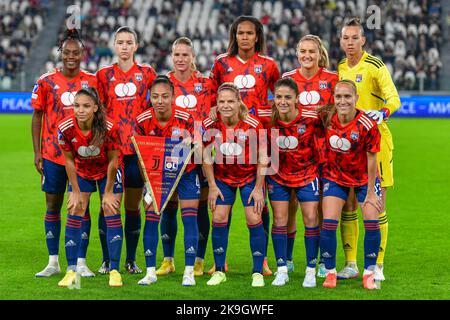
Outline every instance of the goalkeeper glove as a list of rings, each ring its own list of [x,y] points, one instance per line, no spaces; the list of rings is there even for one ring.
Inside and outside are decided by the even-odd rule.
[[[387,120],[388,116],[389,118],[390,113],[389,109],[385,108],[384,108],[380,110],[369,110],[365,112],[367,116],[374,120],[375,122],[376,120],[378,124],[382,123],[383,120]]]

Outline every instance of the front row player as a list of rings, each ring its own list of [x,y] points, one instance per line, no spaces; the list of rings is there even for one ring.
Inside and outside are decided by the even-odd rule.
[[[248,114],[248,109],[241,99],[238,87],[232,83],[225,82],[218,88],[217,97],[218,120],[214,122],[211,118],[206,118],[203,122],[204,130],[203,140],[206,147],[204,153],[205,159],[203,166],[209,187],[208,202],[212,212],[212,242],[215,264],[215,271],[206,285],[218,285],[226,281],[225,265],[229,233],[228,227],[229,213],[235,201],[237,189],[239,188],[250,235],[250,245],[253,261],[252,287],[264,287],[263,268],[266,238],[261,215],[264,204],[264,176],[262,171],[268,160],[264,161],[266,145],[266,141],[262,141],[259,136],[259,131],[263,129],[259,119]],[[213,166],[211,150],[212,145],[215,150],[215,160]]]
[[[316,137],[322,137],[324,131],[322,123],[316,112],[303,108],[298,108],[297,102],[299,91],[296,82],[290,78],[282,78],[275,83],[274,102],[272,120],[269,133],[271,137],[272,150],[278,150],[279,158],[279,168],[274,175],[267,176],[267,185],[269,197],[273,212],[272,241],[278,268],[275,279],[271,285],[282,286],[288,282],[287,248],[288,240],[288,212],[292,192],[295,193],[295,201],[299,200],[305,229],[304,239],[305,243],[307,266],[303,287],[316,287],[316,281],[315,275],[316,269],[316,263],[319,245],[319,227],[318,210],[320,197],[319,192],[319,162],[316,160],[318,156],[315,141]],[[272,152],[272,162],[276,158]],[[278,136],[273,135],[278,132]]]
[[[380,148],[380,134],[376,122],[370,119],[363,111],[356,109],[357,89],[354,83],[349,80],[341,80],[335,85],[334,96],[336,114],[330,113],[326,122],[327,161],[323,173],[323,223],[320,235],[320,246],[321,254],[325,264],[327,276],[322,286],[335,289],[337,276],[336,271],[336,231],[342,209],[349,195],[350,188],[354,189],[363,214],[365,231],[364,244],[364,263],[363,286],[367,289],[376,289],[374,270],[378,254],[381,236],[378,216],[382,208],[379,180],[377,176],[377,169],[376,154]]]
[[[122,281],[119,271],[119,266],[123,234],[120,210],[123,189],[121,179],[121,173],[119,169],[119,152],[117,142],[117,130],[113,123],[107,120],[97,92],[95,88],[90,88],[78,90],[74,102],[74,115],[63,119],[58,126],[58,138],[59,144],[64,153],[66,164],[66,171],[69,179],[68,212],[65,233],[65,247],[68,266],[66,276],[57,284],[62,287],[68,287],[75,283],[77,272],[77,255],[81,240],[81,227],[84,213],[92,192],[96,192],[97,184],[101,194],[102,204],[107,226],[107,242],[111,263],[109,286],[122,286]]]
[[[192,137],[194,128],[194,119],[189,113],[177,107],[173,107],[175,97],[173,84],[167,76],[158,76],[153,82],[150,89],[150,100],[152,107],[137,116],[137,133],[141,135],[163,137],[178,139]],[[192,286],[196,284],[194,276],[194,264],[197,252],[198,242],[198,234],[197,217],[200,193],[200,185],[195,164],[189,163],[186,168],[176,188],[181,206],[182,221],[184,226],[185,264],[185,269],[182,282],[183,286]],[[147,270],[146,276],[137,283],[141,285],[149,285],[157,281],[157,277],[155,269],[157,248],[159,235],[158,228],[161,215],[155,214],[153,203],[145,206],[146,218],[143,237],[144,252]]]

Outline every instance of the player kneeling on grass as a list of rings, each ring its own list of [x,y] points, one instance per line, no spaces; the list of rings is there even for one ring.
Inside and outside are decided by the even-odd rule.
[[[380,230],[378,218],[382,206],[379,182],[377,175],[376,153],[380,150],[380,134],[376,122],[370,119],[363,111],[356,109],[357,91],[355,84],[349,80],[342,80],[336,83],[334,91],[334,98],[335,104],[329,113],[326,125],[327,162],[324,168],[323,177],[323,223],[320,235],[320,244],[321,254],[325,264],[327,275],[323,286],[329,288],[336,288],[336,250],[337,246],[336,231],[342,209],[349,195],[350,189],[354,189],[363,214],[365,231],[364,244],[364,263],[363,286],[367,289],[376,289],[374,272],[380,244]]]
[[[278,269],[272,285],[279,286],[285,285],[289,281],[287,262],[288,220],[289,202],[293,190],[300,204],[305,230],[306,261],[307,265],[305,278],[303,282],[303,287],[316,287],[315,271],[319,245],[319,228],[318,209],[320,196],[319,191],[319,170],[318,153],[315,142],[316,137],[322,137],[324,133],[323,125],[316,112],[305,108],[299,108],[296,102],[299,94],[296,82],[290,78],[285,78],[275,82],[274,102],[272,120],[270,127],[271,142],[275,145],[270,149],[278,151],[279,157],[279,170],[273,175],[267,176],[268,193],[274,216],[272,230],[272,238]],[[272,135],[278,132],[277,136]]]
[[[259,131],[263,129],[259,120],[255,117],[248,114],[248,109],[242,101],[237,87],[232,83],[223,83],[218,90],[217,104],[219,116],[216,122],[207,117],[203,122],[204,131],[203,138],[205,146],[203,169],[207,178],[209,187],[208,202],[213,214],[212,231],[212,243],[216,269],[207,285],[217,285],[226,281],[225,264],[228,241],[228,216],[236,197],[236,192],[239,187],[250,235],[250,244],[253,262],[252,287],[264,287],[264,279],[262,274],[266,239],[261,216],[264,203],[264,195],[263,191],[264,179],[262,171],[265,165],[263,157],[265,153],[266,141],[261,141],[259,137]],[[210,146],[215,148],[215,159],[213,164]]]
[[[86,207],[88,205],[91,193],[96,191],[98,185],[101,194],[102,204],[107,225],[107,233],[108,249],[111,261],[111,266],[109,286],[122,286],[122,280],[119,271],[120,256],[122,245],[123,232],[120,214],[120,207],[123,190],[121,178],[122,174],[119,169],[119,149],[117,143],[117,130],[111,121],[107,120],[96,90],[91,88],[82,89],[77,92],[74,102],[74,115],[66,118],[58,124],[58,140],[65,157],[67,174],[69,179],[68,214],[65,232],[65,247],[68,266],[66,276],[57,284],[62,287],[72,286],[76,280],[76,271],[77,254],[81,241],[81,225]]]

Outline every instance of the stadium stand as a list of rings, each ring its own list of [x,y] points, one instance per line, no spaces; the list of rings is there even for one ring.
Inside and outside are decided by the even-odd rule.
[[[336,70],[338,61],[342,58],[343,54],[339,47],[338,31],[344,23],[343,17],[358,16],[368,16],[365,11],[368,0],[338,1],[329,0],[265,1],[204,0],[200,1],[136,0],[92,0],[74,2],[81,7],[82,21],[82,33],[88,53],[82,67],[92,72],[113,61],[113,33],[119,26],[126,25],[134,27],[140,36],[140,46],[136,57],[137,61],[150,62],[160,74],[171,70],[170,45],[178,36],[188,36],[193,40],[197,53],[197,66],[200,71],[208,74],[215,57],[219,54],[226,51],[228,39],[228,29],[234,18],[242,14],[253,15],[262,20],[267,36],[268,52],[279,64],[281,71],[290,70],[298,66],[295,49],[298,39],[309,33],[320,35],[329,51],[331,65],[329,69]],[[366,29],[367,44],[365,50],[383,59],[389,69],[399,90],[438,90],[440,86],[442,31],[445,19],[441,19],[442,10],[440,1],[399,0],[395,1],[378,0],[369,2],[381,8],[381,29]],[[58,52],[56,42],[42,73],[58,65]],[[4,62],[0,66],[0,73],[6,74],[7,67]],[[45,1],[14,1],[24,3],[41,3]],[[62,36],[65,25],[61,25],[59,33]],[[0,57],[4,55],[0,46]],[[70,5],[68,0],[64,5]]]
[[[22,69],[25,59],[27,59],[29,51],[39,32],[43,30],[48,9],[51,1],[27,0],[16,1],[0,0],[0,32],[1,36],[0,41],[0,89],[7,90],[11,89],[13,80]]]

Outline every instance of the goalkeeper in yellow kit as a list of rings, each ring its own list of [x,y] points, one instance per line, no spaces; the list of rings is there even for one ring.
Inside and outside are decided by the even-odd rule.
[[[375,279],[384,282],[383,265],[388,233],[388,226],[386,212],[386,189],[393,186],[393,144],[392,137],[386,122],[389,116],[400,107],[400,98],[387,68],[382,61],[362,50],[365,43],[364,30],[358,17],[347,22],[341,30],[340,43],[341,47],[347,56],[338,63],[339,80],[346,79],[351,80],[356,83],[358,96],[357,108],[365,111],[368,116],[378,122],[381,138],[380,151],[377,155],[378,172],[380,177],[383,207],[379,217],[379,221],[381,233],[381,243],[375,271]],[[337,275],[338,279],[348,279],[358,277],[359,273],[356,262],[359,230],[357,214],[357,203],[354,196],[350,196],[343,210],[341,218],[341,232],[346,261],[345,267]]]

